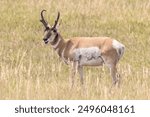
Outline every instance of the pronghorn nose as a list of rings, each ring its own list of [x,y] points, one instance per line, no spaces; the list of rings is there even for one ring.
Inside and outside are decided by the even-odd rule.
[[[46,45],[48,43],[48,39],[46,38],[43,39],[45,43]]]

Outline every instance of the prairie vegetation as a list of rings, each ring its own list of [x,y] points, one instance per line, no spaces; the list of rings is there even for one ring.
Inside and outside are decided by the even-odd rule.
[[[1,12],[0,21],[0,99],[150,99],[150,22],[150,0],[37,0],[0,0],[0,14]],[[125,54],[118,64],[118,71],[122,77],[122,82],[120,88],[114,88],[112,93],[109,92],[112,82],[109,71],[106,67],[98,67],[94,68],[88,67],[84,69],[84,75],[86,91],[86,95],[84,95],[79,83],[79,76],[76,76],[75,86],[73,90],[69,90],[69,67],[62,62],[50,46],[51,45],[45,45],[42,39],[44,27],[40,22],[40,13],[43,8],[47,10],[45,17],[52,26],[59,10],[60,10],[62,22],[58,30],[65,39],[78,36],[106,36],[115,38],[126,46]]]

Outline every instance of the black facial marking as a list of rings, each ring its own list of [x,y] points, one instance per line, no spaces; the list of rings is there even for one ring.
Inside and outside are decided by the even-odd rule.
[[[48,39],[46,38],[44,39],[43,39],[46,45],[48,43]]]
[[[46,27],[44,31],[44,32],[49,30],[51,28],[47,27]]]

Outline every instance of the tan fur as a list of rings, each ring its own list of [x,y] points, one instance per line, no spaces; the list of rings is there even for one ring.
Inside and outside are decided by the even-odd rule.
[[[77,48],[82,48],[95,47],[99,47],[101,49],[102,55],[106,56],[110,56],[113,57],[114,60],[116,56],[117,58],[117,56],[116,50],[112,47],[112,39],[108,37],[76,37],[71,39],[69,41],[69,38],[67,42],[64,42],[63,40],[62,44],[58,44],[60,45],[56,48],[60,48],[60,50],[63,50],[63,48],[67,48],[64,50],[66,50],[64,54],[64,57],[67,59],[72,60],[72,51]],[[63,45],[65,46],[60,46]],[[117,59],[116,57],[116,61]]]

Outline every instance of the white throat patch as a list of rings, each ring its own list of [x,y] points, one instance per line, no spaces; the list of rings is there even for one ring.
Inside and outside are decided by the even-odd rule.
[[[55,49],[56,48],[57,48],[61,40],[59,37],[58,40],[56,44],[54,45],[51,46]],[[55,37],[54,38],[57,36],[55,34]],[[55,39],[53,39],[53,40],[54,40]]]

